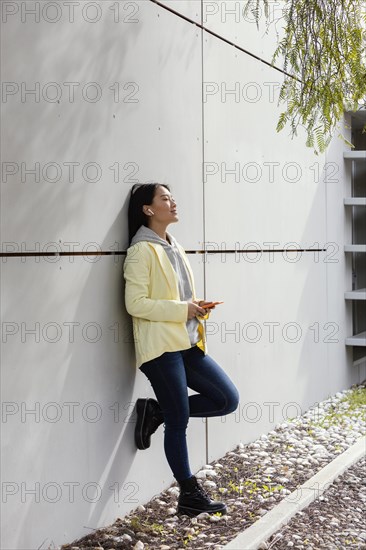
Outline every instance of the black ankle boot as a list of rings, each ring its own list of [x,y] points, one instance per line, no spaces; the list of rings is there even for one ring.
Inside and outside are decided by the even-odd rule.
[[[178,482],[181,490],[178,502],[177,512],[192,517],[204,512],[211,514],[218,512],[222,514],[226,514],[227,510],[224,503],[217,501],[212,501],[207,494],[199,484],[195,476],[193,476],[185,480]]]
[[[147,399],[137,399],[136,404],[136,411],[137,417],[135,431],[135,442],[138,449],[143,450],[150,447],[150,437],[164,421],[164,417],[159,404],[155,399],[149,398]]]

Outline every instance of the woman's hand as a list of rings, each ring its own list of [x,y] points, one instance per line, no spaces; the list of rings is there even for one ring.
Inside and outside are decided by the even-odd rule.
[[[192,302],[188,302],[188,309],[187,320],[193,319],[194,317],[198,316],[202,316],[206,315],[207,312],[208,311],[198,305],[198,303]]]

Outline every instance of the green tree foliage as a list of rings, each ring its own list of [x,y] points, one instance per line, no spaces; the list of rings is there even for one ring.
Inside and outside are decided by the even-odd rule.
[[[280,114],[276,131],[282,130],[289,123],[292,137],[297,135],[298,126],[303,126],[307,133],[306,146],[314,148],[315,152],[324,152],[329,143],[338,122],[342,117],[345,110],[355,111],[366,104],[366,10],[365,2],[360,0],[284,0],[282,13],[284,34],[273,55],[272,64],[281,59],[283,60],[284,80],[280,92],[280,102],[286,103],[286,110]],[[270,12],[270,0],[248,0],[245,6],[245,11],[250,10],[254,15],[258,25],[261,12],[263,7],[268,27]]]

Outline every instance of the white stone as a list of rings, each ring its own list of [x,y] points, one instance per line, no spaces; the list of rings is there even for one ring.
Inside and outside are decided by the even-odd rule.
[[[161,506],[166,506],[167,504],[166,502],[161,500],[162,499],[155,499],[155,501],[153,502],[155,502]]]
[[[198,519],[205,519],[209,517],[209,514],[207,512],[203,512],[199,514],[195,517]]]
[[[202,484],[207,487],[216,487],[216,483],[212,481],[206,480],[208,481],[206,481]]]
[[[142,541],[138,541],[133,548],[133,550],[143,550],[144,548],[144,543]]]
[[[142,505],[141,504],[137,506],[137,511],[142,512],[146,511],[146,508]]]

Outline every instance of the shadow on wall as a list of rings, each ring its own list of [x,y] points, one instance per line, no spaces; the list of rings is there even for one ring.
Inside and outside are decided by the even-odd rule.
[[[81,339],[68,343],[66,350],[44,343],[35,347],[25,365],[23,358],[29,347],[21,345],[12,358],[13,373],[9,376],[8,395],[19,395],[24,403],[53,401],[59,404],[79,404],[74,410],[79,412],[84,404],[95,403],[73,422],[62,422],[27,426],[29,441],[18,447],[19,453],[34,465],[31,477],[43,486],[53,480],[66,492],[65,484],[77,483],[82,487],[91,484],[82,502],[69,500],[70,505],[37,503],[30,498],[23,502],[16,521],[12,518],[12,536],[23,549],[42,529],[49,530],[52,515],[55,519],[51,537],[60,538],[85,526],[89,529],[101,523],[111,500],[117,493],[109,488],[126,480],[136,453],[133,437],[134,422],[129,421],[136,374],[131,322],[124,307],[123,256],[103,256],[85,265],[85,258],[76,257],[74,263],[68,265],[68,259],[61,259],[57,267],[42,263],[60,285],[53,288],[53,296],[45,295],[40,301],[34,298],[40,292],[37,277],[42,273],[41,264],[19,265],[23,296],[31,292],[37,305],[34,317],[49,322],[61,315],[57,305],[61,297],[69,304],[61,311],[72,311],[71,322],[85,323],[94,322],[103,327],[103,338],[93,344]],[[130,75],[125,71],[125,59],[143,25],[125,26],[123,34],[116,24],[112,29],[102,24],[89,26],[87,32],[76,25],[23,24],[19,18],[18,27],[14,22],[6,37],[9,55],[7,78],[15,81],[38,82],[98,82],[103,87],[119,78],[129,80]],[[111,104],[109,113],[98,104],[70,104],[41,102],[30,105],[30,101],[17,107],[9,101],[4,107],[4,114],[13,120],[7,138],[6,152],[10,158],[35,163],[98,160],[103,154],[103,137],[113,133],[115,104]],[[53,184],[40,183],[21,188],[23,193],[29,193],[30,201],[14,202],[18,187],[8,188],[9,201],[19,205],[9,220],[7,239],[14,232],[18,239],[28,243],[35,236],[44,235],[44,240],[52,241],[67,235],[78,235],[77,224],[84,212],[87,195],[92,191],[89,185],[64,180]],[[127,235],[127,204],[124,204],[100,243],[101,250],[108,250],[116,234]],[[30,205],[41,205],[40,212],[29,233],[28,223],[34,212]],[[21,294],[8,300],[21,311],[22,298]],[[24,278],[29,276],[35,287],[25,289]],[[74,306],[73,293],[80,288],[78,303]],[[137,107],[133,103],[127,106],[131,117]],[[65,289],[65,279],[71,281],[70,287]],[[119,326],[117,340],[115,330],[109,328]],[[73,288],[70,274],[76,278]],[[22,47],[15,46],[21,37]],[[24,47],[29,55],[24,57]]]
[[[69,369],[70,376],[64,387],[65,397],[72,393],[74,385],[83,388],[85,402],[95,401],[100,404],[104,413],[108,414],[107,421],[98,422],[94,426],[87,424],[86,428],[92,428],[87,438],[85,452],[93,455],[91,460],[85,456],[85,467],[90,470],[90,478],[96,481],[100,488],[101,498],[90,505],[86,525],[93,527],[100,524],[109,501],[114,498],[126,479],[136,454],[136,449],[133,436],[134,420],[131,415],[134,405],[133,396],[136,372],[131,319],[124,307],[124,287],[123,268],[124,256],[103,257],[102,278],[97,263],[91,269],[79,302],[75,317],[79,319],[90,309],[89,304],[94,302],[100,310],[96,316],[103,315],[99,322],[102,327],[109,327],[115,323],[119,331],[113,331],[114,346],[106,347],[105,343],[97,348],[90,357],[92,365],[85,361],[83,356],[85,345],[80,346],[72,356]],[[117,233],[126,234],[122,229],[127,225],[127,200],[112,225],[101,246],[102,250],[106,250],[111,240],[111,236]],[[88,380],[91,373],[94,377],[88,389]],[[99,301],[92,300],[95,294],[99,293]],[[115,492],[109,487],[118,487]],[[104,286],[100,287],[101,280]]]
[[[88,533],[92,529],[109,522],[123,509],[115,503],[125,502],[131,509],[130,498],[137,484],[129,483],[129,472],[136,457],[134,440],[133,395],[137,381],[131,319],[124,308],[123,256],[99,256],[93,264],[82,257],[75,257],[72,264],[66,256],[53,263],[30,259],[23,265],[18,258],[8,260],[7,272],[11,277],[7,284],[8,291],[3,308],[4,319],[19,319],[32,329],[37,321],[43,328],[47,323],[56,324],[64,329],[63,322],[75,323],[74,338],[64,337],[68,331],[62,330],[62,337],[53,343],[42,338],[37,342],[32,334],[19,344],[20,340],[9,339],[2,371],[6,400],[19,405],[24,404],[29,412],[38,404],[41,409],[40,420],[31,412],[20,422],[20,413],[9,417],[4,429],[2,444],[6,466],[5,481],[24,485],[30,492],[23,497],[20,490],[8,500],[6,507],[7,528],[3,532],[5,548],[44,548],[54,541],[58,544]],[[124,234],[127,227],[127,204],[124,204],[105,237],[105,242],[109,244],[110,232]],[[82,337],[81,328],[90,323],[90,330]],[[40,486],[40,499],[32,491],[36,485]],[[101,338],[96,334],[95,326],[102,328]],[[62,412],[59,419],[52,420],[58,410]],[[55,336],[51,329],[49,338]]]
[[[111,206],[105,199],[108,191],[106,174],[110,178],[111,173],[108,153],[112,146],[117,127],[123,126],[124,120],[134,116],[140,103],[116,101],[110,87],[113,83],[134,81],[136,76],[131,69],[130,52],[134,50],[144,26],[143,21],[138,24],[124,24],[122,33],[120,24],[109,25],[109,18],[105,15],[97,24],[90,24],[77,17],[75,23],[51,24],[43,21],[33,24],[30,16],[27,24],[22,23],[20,18],[10,18],[3,35],[9,55],[5,59],[2,67],[6,80],[26,84],[26,90],[36,89],[37,82],[40,90],[38,100],[30,92],[20,102],[20,93],[8,97],[2,108],[5,123],[4,159],[25,164],[27,169],[34,169],[36,162],[40,164],[40,182],[28,173],[25,184],[15,184],[15,178],[8,178],[9,185],[4,191],[4,204],[17,204],[16,213],[11,207],[11,216],[4,211],[4,240],[29,241],[31,224],[31,236],[44,243],[90,238],[78,224],[83,217],[98,216],[95,204],[109,212]],[[87,179],[82,172],[87,162],[102,165],[103,178],[93,183],[95,172],[92,168]],[[47,163],[58,163],[61,179],[57,179],[57,169],[48,169],[46,181],[42,172]],[[35,224],[30,218],[30,210],[33,206],[41,213]],[[101,97],[93,102],[97,87],[101,90]],[[61,99],[53,101],[59,91]],[[71,162],[76,162],[77,166],[70,169]],[[19,191],[24,199],[19,201]]]
[[[66,373],[59,397],[59,403],[76,402],[81,404],[79,409],[84,408],[84,412],[79,422],[69,428],[69,438],[64,431],[64,443],[68,450],[65,454],[64,467],[58,469],[61,479],[77,481],[85,490],[81,507],[77,500],[63,511],[63,523],[66,527],[65,532],[74,534],[85,529],[81,536],[111,520],[111,515],[116,516],[116,505],[121,499],[118,495],[123,488],[127,486],[127,494],[133,496],[135,484],[126,482],[137,452],[133,436],[135,415],[130,416],[134,408],[133,396],[135,384],[136,371],[131,320],[125,309],[124,302],[123,256],[104,256],[92,263],[75,311],[74,319],[84,326],[94,318],[103,331],[103,337],[96,343],[84,342],[70,343],[67,355],[69,359]],[[101,245],[104,251],[106,243],[110,243],[110,234],[116,234],[116,229],[122,234],[127,221],[127,200]],[[50,430],[47,449],[57,448],[58,431]],[[51,452],[44,455],[44,462],[52,461]],[[89,337],[94,338],[92,329]],[[42,466],[39,471],[44,471]]]

